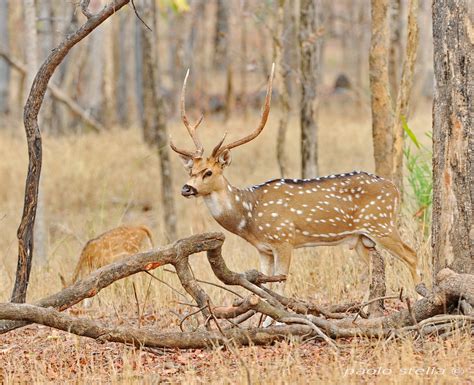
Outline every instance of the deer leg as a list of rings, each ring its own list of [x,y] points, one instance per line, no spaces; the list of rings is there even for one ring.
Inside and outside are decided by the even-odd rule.
[[[273,253],[269,252],[271,253],[260,252],[260,271],[264,274],[268,276],[272,276],[274,273],[274,257]],[[273,319],[267,316],[264,317],[262,326],[264,327],[268,327],[272,324],[273,320]],[[268,283],[267,283],[266,286],[273,289],[272,284]]]
[[[284,275],[288,276],[288,272],[289,272],[292,254],[292,245],[284,243],[274,248],[274,257],[275,255],[274,264],[274,275]],[[284,292],[286,281],[282,282],[276,283],[274,285],[274,291],[281,295],[284,295]]]
[[[363,236],[361,236],[357,241],[355,248],[356,252],[357,252],[358,256],[362,258],[367,266],[368,272],[368,281],[370,285],[372,275],[371,268],[371,260],[369,250],[371,249],[365,245],[362,240]],[[368,300],[370,293],[368,289],[364,297],[364,302]]]
[[[272,276],[274,273],[274,257],[272,253],[268,253],[260,252],[260,271],[264,274],[268,276]]]

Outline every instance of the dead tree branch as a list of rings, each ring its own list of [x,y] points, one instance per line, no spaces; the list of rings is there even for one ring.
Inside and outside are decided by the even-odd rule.
[[[238,345],[265,344],[291,336],[298,336],[304,339],[321,339],[332,347],[338,348],[330,339],[357,337],[391,338],[409,333],[417,333],[420,337],[433,333],[448,335],[456,328],[471,330],[472,314],[459,315],[462,300],[465,304],[463,308],[468,309],[474,305],[474,275],[458,274],[446,268],[439,272],[435,286],[427,297],[413,303],[407,308],[382,317],[355,320],[348,314],[342,319],[340,313],[335,314],[300,300],[286,298],[261,287],[262,283],[284,279],[285,277],[267,277],[255,270],[239,273],[231,271],[226,265],[221,253],[224,237],[222,233],[207,233],[193,236],[152,251],[134,255],[97,270],[84,279],[54,295],[39,301],[34,305],[0,304],[0,318],[7,319],[0,326],[0,334],[33,322],[103,341],[119,342],[154,348],[199,348],[234,343]],[[205,320],[191,332],[161,332],[153,328],[105,327],[96,321],[75,318],[59,312],[87,297],[95,295],[103,288],[120,279],[142,271],[148,271],[168,264],[173,265],[183,287],[196,301],[198,309],[181,320],[181,326],[186,319],[200,312]],[[244,298],[237,298],[231,306],[215,306],[205,291],[200,287],[189,266],[189,256],[207,250],[207,258],[215,275],[226,285],[238,285],[254,293]],[[246,328],[237,325],[258,312],[283,323],[283,325],[269,328]],[[223,328],[218,320],[228,320],[233,327]],[[346,311],[347,305],[329,310]],[[217,330],[212,329],[210,319],[216,324]]]
[[[218,246],[222,244],[224,237],[221,233],[208,233],[193,236],[177,241],[170,245],[147,252],[134,255],[106,266],[102,267],[83,279],[57,293],[36,302],[35,305],[41,307],[52,307],[61,311],[70,307],[86,298],[94,296],[101,290],[118,280],[143,271],[149,271],[161,266],[174,262],[178,262],[182,259],[187,261],[187,257],[192,254],[201,252]],[[1,334],[25,325],[24,323],[12,322],[0,322],[0,334]]]
[[[174,332],[164,333],[158,332],[156,328],[145,327],[135,328],[129,326],[123,327],[111,327],[103,326],[93,320],[77,318],[50,308],[44,308],[32,305],[4,303],[0,305],[0,317],[15,320],[24,323],[38,323],[82,336],[93,338],[100,341],[118,342],[128,344],[132,344],[139,347],[192,349],[225,345],[229,340],[238,345],[247,345],[251,344],[264,345],[293,336],[313,335],[311,327],[304,325],[293,325],[264,328],[240,329],[236,328],[219,331]]]

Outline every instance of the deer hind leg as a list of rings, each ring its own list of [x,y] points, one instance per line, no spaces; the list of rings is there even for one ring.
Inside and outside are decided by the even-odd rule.
[[[407,264],[413,279],[415,285],[421,282],[421,275],[418,269],[418,260],[416,252],[411,248],[403,242],[397,230],[395,228],[390,234],[384,237],[377,238],[376,240],[382,247],[386,249],[392,254]]]
[[[367,266],[368,272],[368,278],[369,286],[372,281],[372,268],[371,261],[370,250],[375,247],[375,242],[368,238],[362,235],[358,239],[355,246],[355,249],[359,257],[361,257],[365,262]],[[367,290],[363,300],[364,302],[368,300],[370,294],[370,290]]]

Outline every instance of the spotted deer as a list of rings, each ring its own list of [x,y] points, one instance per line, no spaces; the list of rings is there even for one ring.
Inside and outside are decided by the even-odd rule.
[[[152,237],[149,228],[143,225],[136,226],[123,225],[112,229],[87,242],[82,251],[78,262],[75,268],[72,279],[72,283],[76,282],[89,274],[93,271],[112,263],[122,258],[144,251],[151,249],[153,245]],[[84,307],[89,307],[91,303],[89,298],[84,301]]]
[[[262,131],[269,115],[274,68],[272,68],[260,121],[256,129],[248,135],[224,146],[225,134],[207,158],[203,156],[204,150],[196,131],[202,120],[202,115],[195,125],[190,124],[185,111],[185,93],[189,70],[185,77],[181,95],[181,110],[182,120],[197,149],[190,151],[178,148],[170,141],[171,148],[179,154],[190,177],[180,192],[185,197],[202,197],[214,218],[222,227],[243,238],[256,247],[260,255],[261,272],[268,275],[288,273],[293,250],[302,247],[348,243],[364,260],[369,261],[369,250],[377,245],[384,248],[407,264],[414,280],[418,282],[416,253],[402,241],[395,225],[399,195],[396,186],[390,181],[369,173],[358,171],[309,179],[275,179],[243,189],[234,186],[224,177],[224,169],[231,164],[231,150],[256,138]],[[282,293],[285,287],[282,283],[276,290]]]

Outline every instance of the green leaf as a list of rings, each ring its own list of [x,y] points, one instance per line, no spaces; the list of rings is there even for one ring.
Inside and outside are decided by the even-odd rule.
[[[405,116],[402,115],[401,118],[402,127],[407,135],[415,145],[419,150],[421,147],[421,146],[416,136],[413,132],[408,126]]]

